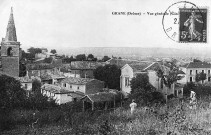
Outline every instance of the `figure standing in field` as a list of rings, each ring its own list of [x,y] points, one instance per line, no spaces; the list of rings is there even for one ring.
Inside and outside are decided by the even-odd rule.
[[[193,91],[191,91],[190,98],[191,98],[190,103],[190,109],[196,109],[196,103],[197,105],[196,97],[196,93]]]
[[[130,103],[131,113],[133,115],[136,109],[137,105],[135,102],[135,100],[133,98],[131,105]]]
[[[189,27],[190,41],[194,40],[192,39],[196,39],[200,40],[202,35],[202,34],[197,31],[196,30],[196,21],[200,23],[202,23],[204,22],[198,19],[202,17],[203,16],[198,15],[197,16],[193,10],[191,14],[189,17],[184,23],[185,26],[188,27]]]

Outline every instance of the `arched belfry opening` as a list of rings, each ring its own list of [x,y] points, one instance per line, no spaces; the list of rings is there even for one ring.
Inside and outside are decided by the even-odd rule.
[[[7,50],[7,56],[12,56],[13,55],[12,51],[12,47],[9,47]]]

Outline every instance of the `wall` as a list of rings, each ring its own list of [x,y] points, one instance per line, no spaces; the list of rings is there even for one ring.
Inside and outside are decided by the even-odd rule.
[[[159,80],[158,75],[157,77],[156,71],[150,70],[148,71],[149,83],[151,84],[157,89],[161,89],[159,83],[161,83]]]
[[[192,77],[192,81],[195,82],[196,71],[197,69],[197,73],[203,72],[202,71],[203,69],[205,74],[206,72],[207,77],[206,81],[205,79],[204,82],[208,82],[208,76],[209,77],[211,77],[211,68],[188,68],[186,69],[186,73],[187,79],[186,77],[187,80],[185,81],[190,82],[190,77]],[[190,75],[190,70],[192,70],[192,75]],[[208,70],[210,70],[210,74],[208,74]]]
[[[120,89],[125,92],[128,93],[132,92],[131,91],[131,87],[129,86],[125,86],[125,78],[128,77],[129,77],[130,82],[131,80],[134,76],[133,75],[133,70],[129,65],[125,65],[121,70],[120,83]]]
[[[85,85],[84,85],[70,84],[66,83],[66,87],[64,87],[64,83],[61,83],[61,86],[66,89],[72,91],[79,91],[85,93],[85,87],[86,89]],[[73,88],[70,87],[71,85],[72,87]]]
[[[55,99],[57,99],[57,101],[56,101],[59,105],[69,102],[73,101],[72,97],[70,96],[67,95],[69,94],[55,94]]]
[[[2,57],[2,68],[3,72],[5,72],[10,75],[15,76],[19,76],[19,58],[17,57]]]

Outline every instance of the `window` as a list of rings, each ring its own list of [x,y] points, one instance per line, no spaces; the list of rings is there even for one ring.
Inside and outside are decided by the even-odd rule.
[[[68,86],[71,88],[69,89],[72,89],[72,85]]]
[[[192,77],[190,77],[190,82],[192,82]]]
[[[12,48],[10,46],[7,50],[7,56],[12,56],[13,55]]]
[[[210,82],[211,77],[208,77],[208,81]]]
[[[204,73],[204,70],[202,70],[202,73]]]
[[[163,80],[161,78],[161,89],[163,89]]]
[[[192,75],[192,70],[190,70],[190,75]]]
[[[79,86],[77,88],[79,91]]]
[[[129,77],[125,77],[125,85],[127,88],[130,84],[130,82]]]
[[[63,86],[66,87],[66,83],[64,83]]]
[[[198,73],[196,69],[196,75]]]
[[[25,89],[27,89],[27,84],[25,84]]]
[[[208,70],[208,74],[210,74],[210,70]]]

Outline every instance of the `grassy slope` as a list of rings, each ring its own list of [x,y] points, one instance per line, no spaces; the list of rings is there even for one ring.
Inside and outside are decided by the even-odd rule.
[[[139,107],[133,116],[130,115],[130,110],[119,108],[111,112],[99,113],[89,114],[91,113],[80,113],[72,117],[71,118],[73,126],[71,126],[68,124],[55,123],[53,124],[42,124],[42,126],[35,126],[34,129],[28,126],[18,126],[13,130],[3,132],[2,134],[35,134],[35,132],[40,135],[45,134],[74,134],[78,133],[85,134],[98,134],[100,128],[101,132],[104,128],[101,126],[107,119],[109,122],[109,127],[111,131],[110,135],[111,134],[115,134],[128,135],[128,134],[137,135],[143,134],[150,135],[158,134],[159,135],[170,133],[185,134],[189,133],[190,134],[203,134],[201,135],[211,134],[211,109],[209,109],[209,101],[199,101],[198,107],[196,111],[191,110],[187,107],[187,103],[184,104],[183,110],[179,109],[181,106],[175,102],[169,103],[168,114],[165,113],[166,108],[165,106],[156,108],[157,114],[147,111],[143,108]],[[56,117],[57,112],[56,114],[54,113],[53,117]]]

